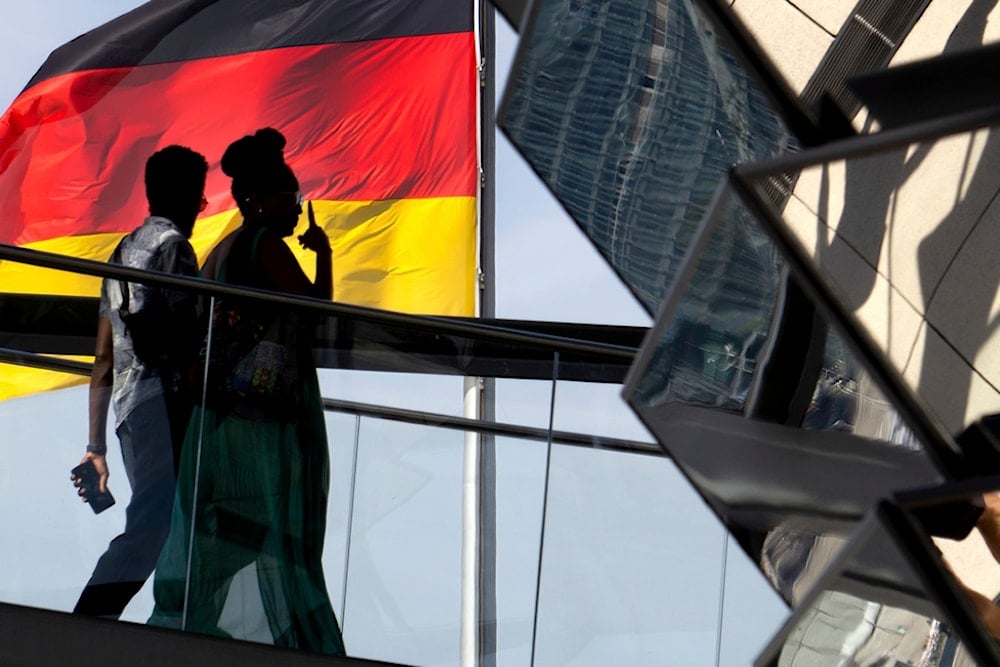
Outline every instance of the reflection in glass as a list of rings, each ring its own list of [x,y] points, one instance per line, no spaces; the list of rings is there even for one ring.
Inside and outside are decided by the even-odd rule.
[[[645,350],[633,400],[643,405],[654,406],[672,402],[718,408],[739,412],[745,404],[764,345],[770,333],[780,284],[781,264],[776,250],[739,202],[728,197],[721,206],[722,213],[708,231],[709,239],[697,257],[695,268],[688,283],[677,285],[665,313],[669,319],[659,321],[654,329],[655,347]]]
[[[797,666],[819,664],[904,664],[938,666],[967,666],[992,663],[998,657],[972,612],[972,607],[941,562],[931,542],[895,506],[882,506],[868,517],[839,556],[758,659],[757,665]]]
[[[750,77],[691,0],[617,0],[613,2],[548,0],[535,4],[536,17],[519,44],[518,69],[511,74],[499,124],[574,219],[651,313],[655,312],[683,260],[695,230],[730,165],[779,154],[793,141]]]
[[[1000,205],[993,199],[1000,135],[992,128],[884,149],[873,155],[855,155],[849,144],[841,155],[812,165],[807,151],[793,165],[755,173],[748,182],[763,206],[770,206],[767,196],[776,179],[792,173],[795,183],[785,208],[773,211],[777,223],[817,273],[817,277],[834,295],[933,414],[952,434],[982,415],[1000,411],[1000,370],[995,298],[1000,280],[995,250],[1000,244]]]
[[[802,423],[802,428],[812,430],[835,430],[896,444],[913,449],[918,449],[922,446],[909,427],[878,385],[872,375],[859,361],[835,329],[827,329],[826,334],[826,343],[823,355],[823,364],[817,379],[810,403]]]
[[[874,503],[888,491],[941,482],[942,475],[873,380],[873,371],[866,368],[793,281],[774,243],[738,199],[723,197],[715,214],[707,220],[680,281],[668,297],[636,363],[625,392],[628,402],[727,526],[739,544],[789,605],[800,601],[844,545],[848,534]],[[774,403],[802,401],[798,409],[775,410]]]
[[[641,377],[636,384],[634,400],[652,406],[675,402],[756,415],[750,408],[756,394],[765,391],[755,375],[768,363],[785,363],[792,352],[779,341],[781,335],[799,337],[812,335],[821,360],[810,379],[808,349],[802,364],[784,384],[804,383],[809,399],[797,421],[791,414],[788,420],[806,429],[845,432],[916,448],[921,447],[865,367],[834,328],[828,325],[790,281],[784,261],[757,221],[739,201],[727,197],[719,200],[724,211],[708,229],[708,240],[703,250],[699,249],[689,283],[675,286],[664,320],[656,326],[655,348],[645,351]],[[787,293],[795,289],[799,302],[788,301]]]

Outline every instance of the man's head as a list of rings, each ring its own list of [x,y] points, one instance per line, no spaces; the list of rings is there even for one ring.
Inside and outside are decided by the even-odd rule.
[[[204,206],[204,190],[208,168],[208,164],[204,156],[186,147],[175,145],[170,145],[153,154],[147,161],[145,169],[145,185],[150,214],[165,217],[173,221],[185,236],[190,237],[197,216]]]

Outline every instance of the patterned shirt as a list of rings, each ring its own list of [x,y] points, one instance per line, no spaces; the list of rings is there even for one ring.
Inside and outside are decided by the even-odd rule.
[[[147,400],[163,393],[165,389],[176,390],[180,384],[183,361],[174,364],[152,365],[144,363],[135,355],[132,342],[119,312],[124,300],[122,282],[111,279],[103,281],[100,305],[100,316],[109,318],[112,329],[113,353],[113,386],[111,402],[115,412],[116,430],[136,406]],[[197,259],[191,244],[169,219],[151,215],[120,243],[118,260],[123,266],[196,277],[198,273]],[[128,311],[133,313],[151,307],[169,309],[170,336],[189,336],[192,327],[196,327],[196,294],[137,283],[123,283],[128,290]]]

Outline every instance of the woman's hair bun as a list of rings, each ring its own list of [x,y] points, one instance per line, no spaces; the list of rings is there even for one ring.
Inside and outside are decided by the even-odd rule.
[[[260,129],[252,135],[245,136],[233,142],[226,150],[221,161],[222,170],[228,176],[234,179],[238,179],[267,170],[276,164],[284,163],[283,150],[287,142],[283,134],[274,128],[268,127]]]

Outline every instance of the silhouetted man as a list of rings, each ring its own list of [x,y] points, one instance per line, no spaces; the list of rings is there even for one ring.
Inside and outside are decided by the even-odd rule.
[[[100,491],[107,490],[106,433],[109,405],[115,409],[115,430],[121,446],[124,469],[132,490],[124,532],[113,540],[99,560],[73,612],[117,619],[151,574],[168,532],[175,488],[176,467],[192,405],[184,384],[185,370],[197,349],[198,332],[196,295],[182,291],[108,279],[102,285],[95,357],[90,383],[89,440],[83,461],[92,461],[99,476]],[[197,215],[205,208],[204,189],[208,166],[203,156],[183,146],[169,146],[152,155],[146,163],[144,179],[150,214],[139,227],[122,239],[110,261],[130,267],[197,277],[197,258],[189,241]],[[84,500],[88,499],[81,480],[74,475],[73,480]]]

